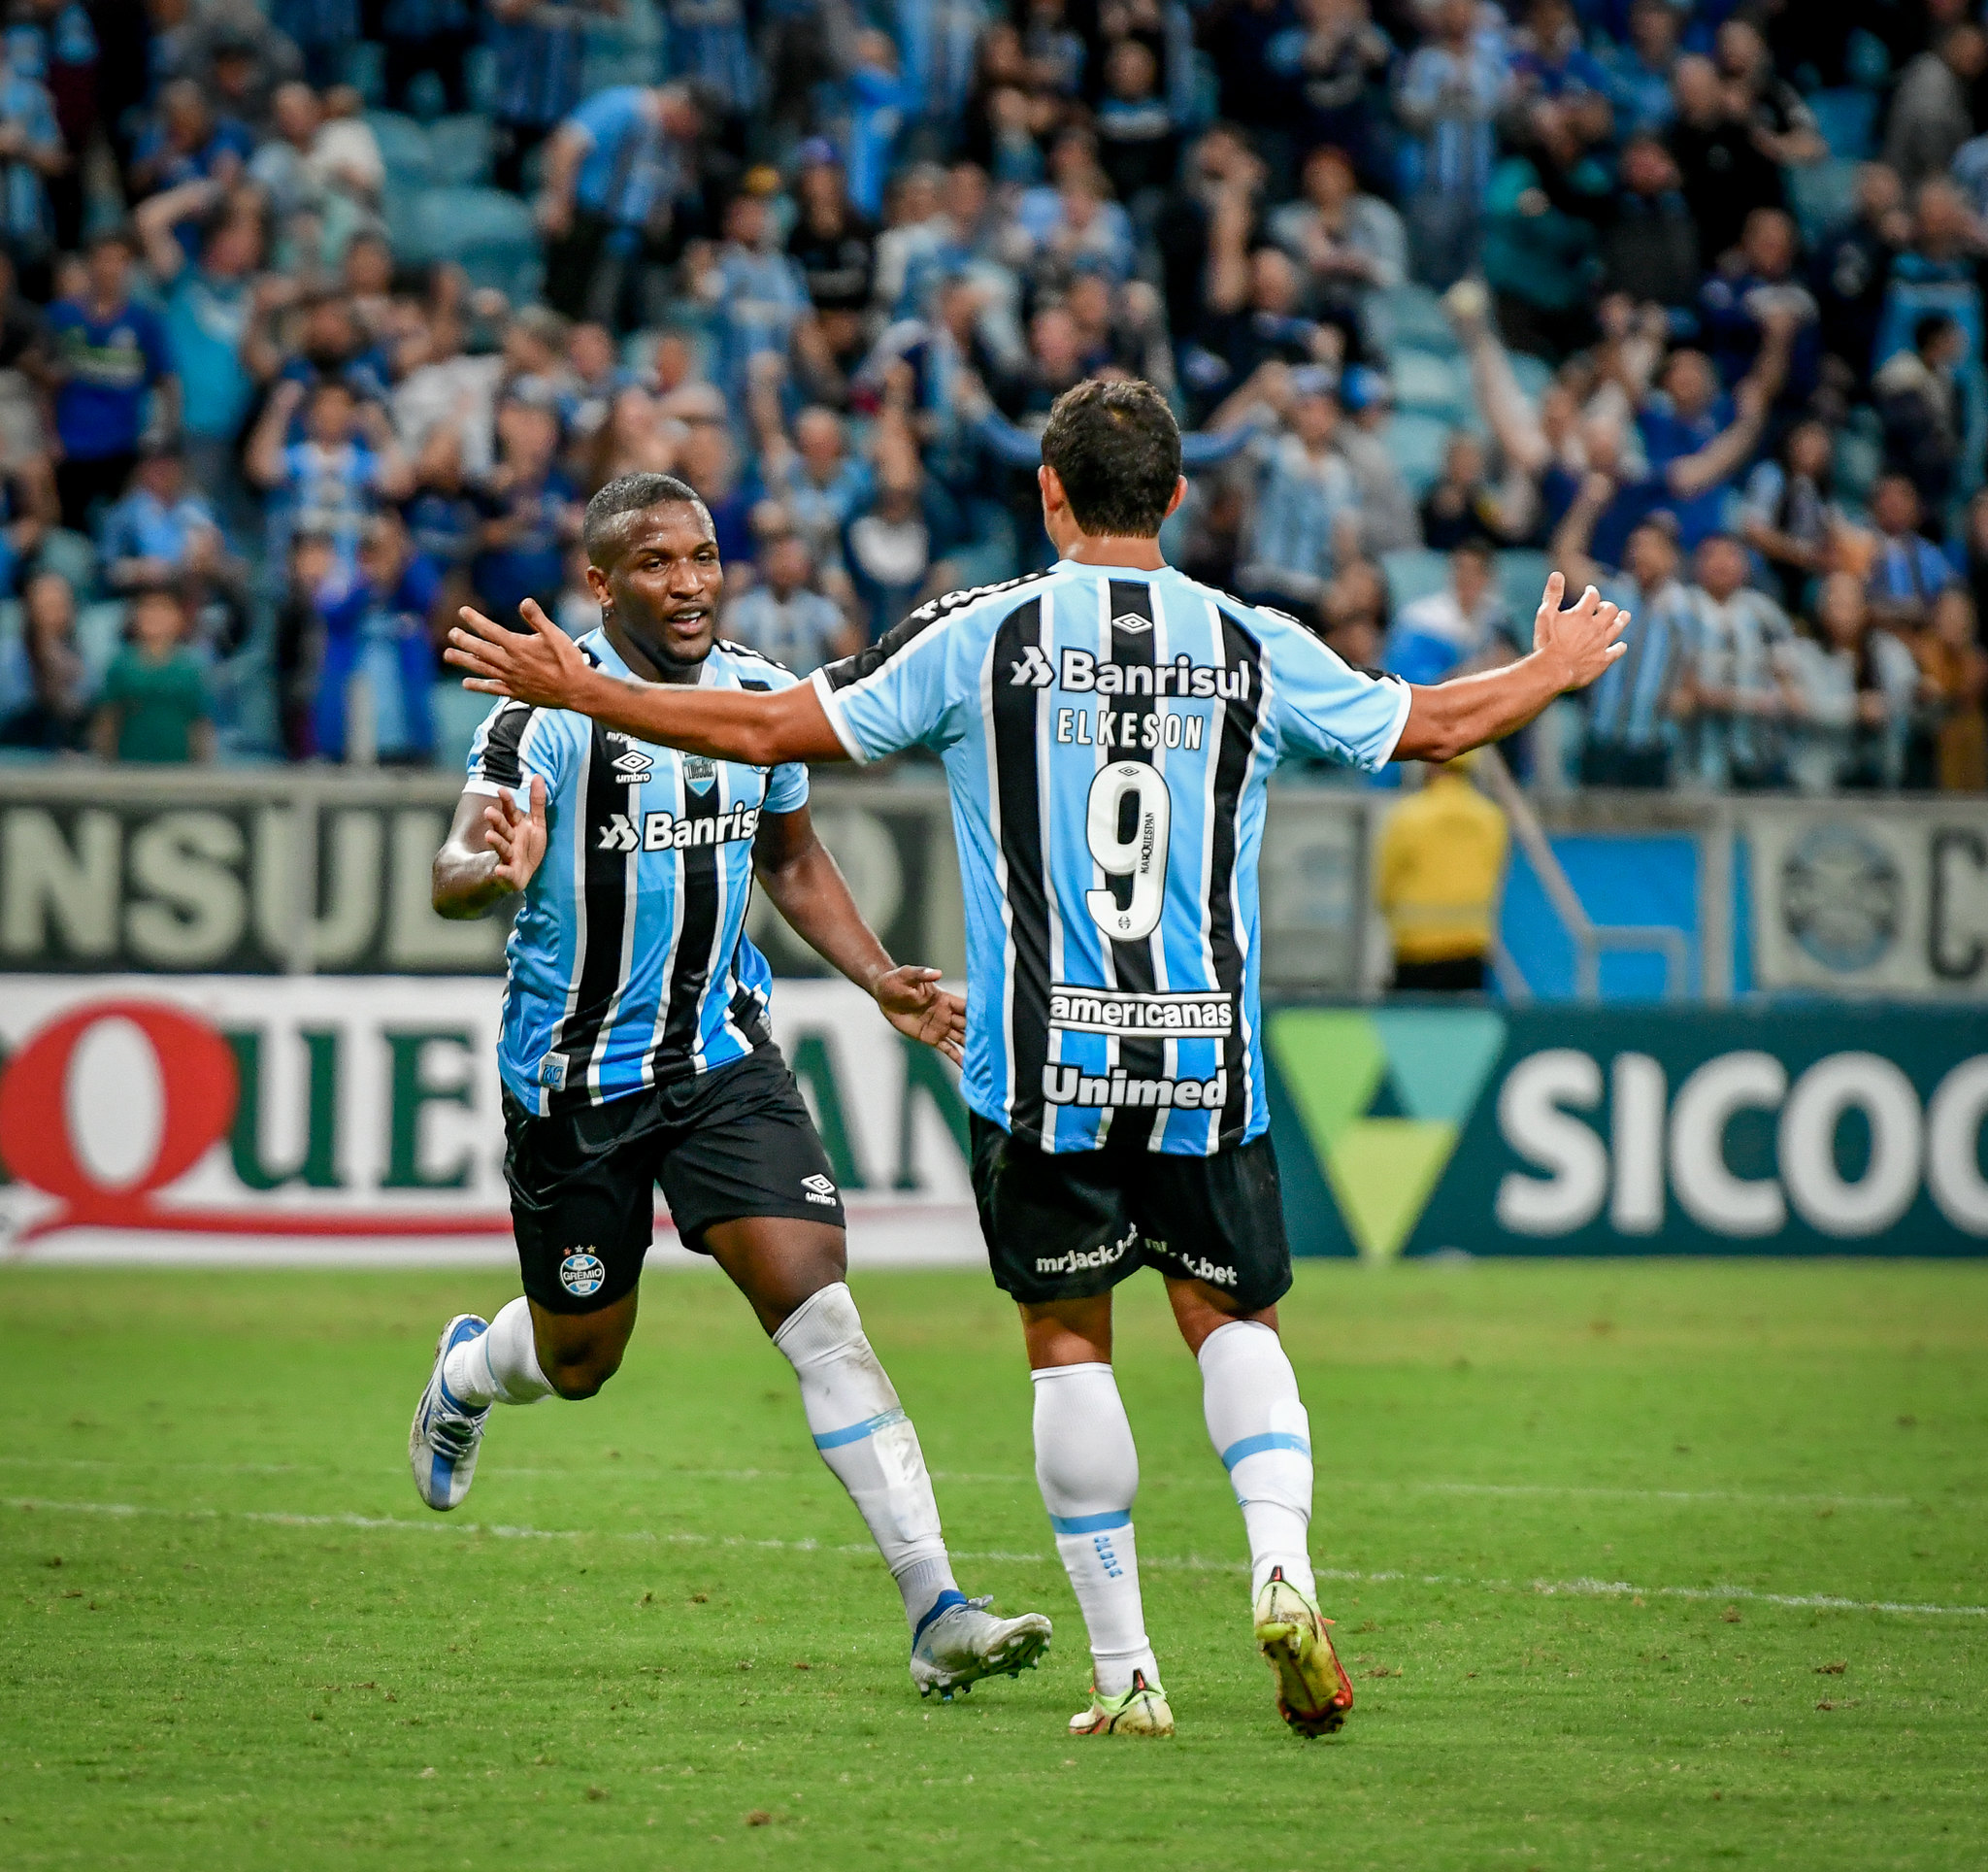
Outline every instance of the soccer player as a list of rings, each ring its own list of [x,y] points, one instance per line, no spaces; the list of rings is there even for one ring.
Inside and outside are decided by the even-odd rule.
[[[1308,1736],[1339,1728],[1353,1699],[1318,1608],[1307,1543],[1313,1484],[1309,1420],[1277,1333],[1276,1304],[1291,1283],[1260,1048],[1257,859],[1269,774],[1287,755],[1320,755],[1371,770],[1395,757],[1441,762],[1515,729],[1610,663],[1625,618],[1591,587],[1566,612],[1560,574],[1548,579],[1529,655],[1501,668],[1426,689],[1348,667],[1286,615],[1242,604],[1167,567],[1156,536],[1183,493],[1177,427],[1150,384],[1087,382],[1060,396],[1042,438],[1042,513],[1060,558],[1046,572],[921,606],[869,651],[767,695],[634,686],[593,666],[539,618],[523,637],[465,612],[448,654],[479,688],[581,711],[612,726],[714,758],[868,760],[919,742],[943,755],[958,828],[968,924],[969,1006],[963,1090],[974,1117],[973,1179],[996,1282],[1018,1302],[1034,1382],[1037,1477],[1090,1638],[1096,1678],[1075,1733],[1166,1734],[1175,1725],[1143,1619],[1133,1521],[1138,1457],[1111,1370],[1111,1287],[1143,1265],[1162,1273],[1179,1329],[1202,1369],[1207,1428],[1239,1498],[1251,1554],[1254,1628],[1287,1723]]]
[[[468,1493],[491,1405],[591,1397],[617,1369],[633,1327],[658,1181],[684,1245],[710,1254],[736,1284],[795,1371],[813,1442],[863,1516],[904,1597],[914,1683],[946,1697],[983,1677],[1034,1665],[1051,1633],[1041,1614],[1000,1620],[957,1589],[917,1436],[865,1334],[845,1280],[844,1211],[824,1150],[768,1026],[769,966],[743,930],[754,875],[796,932],[872,995],[895,1028],[958,1059],[965,1009],[929,969],[893,964],[811,827],[805,766],[686,755],[570,713],[514,702],[497,707],[474,740],[467,785],[433,874],[436,909],[457,919],[515,911],[499,1052],[510,1191],[524,1291],[489,1320],[459,1314],[445,1326],[409,1438],[415,1487],[431,1508],[453,1509]],[[586,507],[583,540],[603,627],[568,648],[615,682],[771,697],[799,680],[754,652],[713,638],[722,574],[710,513],[684,483],[640,473],[610,482]]]

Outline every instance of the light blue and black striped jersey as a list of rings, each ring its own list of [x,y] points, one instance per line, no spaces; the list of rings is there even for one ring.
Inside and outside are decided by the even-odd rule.
[[[941,752],[948,778],[965,897],[970,995],[963,1094],[973,1111],[1048,1152],[1088,1151],[1129,1126],[1155,1152],[1203,1155],[1254,1138],[1268,1123],[1259,1020],[1258,861],[1268,776],[1281,758],[1301,753],[1375,769],[1390,758],[1408,712],[1409,691],[1398,681],[1351,669],[1283,613],[1247,606],[1171,570],[1099,569],[1064,561],[1039,576],[944,597],[914,612],[873,648],[812,678],[845,751],[862,761],[918,743]]]
[[[1695,652],[1696,632],[1688,592],[1673,579],[1656,592],[1645,597],[1632,585],[1627,592],[1614,594],[1632,611],[1632,620],[1623,638],[1627,653],[1611,662],[1588,692],[1588,736],[1591,741],[1647,752],[1669,746],[1674,727],[1670,712],[1671,699]]]
[[[743,929],[752,887],[753,840],[763,813],[794,812],[808,799],[808,769],[796,763],[766,769],[685,754],[602,727],[585,717],[506,701],[481,725],[471,748],[467,792],[510,790],[524,804],[534,775],[547,783],[547,844],[507,944],[508,978],[499,1049],[501,1079],[527,1110],[542,1116],[605,1101],[725,1065],[769,1043],[770,968]],[[746,649],[721,641],[704,663],[702,686],[777,691],[799,680]],[[579,640],[589,660],[617,677],[632,673],[602,632]]]

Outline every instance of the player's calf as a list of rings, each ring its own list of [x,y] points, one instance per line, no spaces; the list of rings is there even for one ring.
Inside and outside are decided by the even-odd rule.
[[[1032,1667],[1052,1635],[1048,1619],[1033,1614],[1003,1621],[987,1611],[988,1600],[968,1601],[953,1577],[928,1473],[916,1433],[866,1334],[848,1287],[836,1280],[813,1293],[791,1313],[774,1335],[774,1343],[795,1368],[810,1430],[819,1454],[852,1498],[898,1587],[912,1640],[911,1674],[922,1693],[937,1689],[944,1698],[983,1678]]]

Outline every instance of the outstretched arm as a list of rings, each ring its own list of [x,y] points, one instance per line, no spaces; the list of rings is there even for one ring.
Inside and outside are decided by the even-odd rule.
[[[861,914],[832,854],[820,844],[806,805],[790,813],[765,815],[755,842],[754,860],[758,881],[789,925],[828,962],[877,1000],[887,1020],[899,1031],[946,1054],[956,1065],[961,1061],[965,1022],[965,1001],[941,987],[938,969],[896,965]]]
[[[1516,662],[1432,687],[1411,686],[1409,713],[1394,753],[1395,759],[1421,759],[1440,763],[1511,733],[1534,719],[1562,694],[1590,685],[1626,648],[1618,641],[1631,617],[1589,585],[1572,608],[1561,611],[1564,579],[1558,571],[1550,574],[1536,620],[1534,651]]]
[[[789,761],[845,760],[848,756],[811,683],[773,692],[696,689],[632,683],[598,672],[533,600],[519,608],[529,631],[509,630],[466,606],[458,613],[463,622],[450,630],[447,661],[468,672],[465,687],[590,716],[612,729],[694,753],[763,767]]]

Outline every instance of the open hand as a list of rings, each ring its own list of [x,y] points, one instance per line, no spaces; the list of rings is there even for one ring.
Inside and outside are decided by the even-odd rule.
[[[498,863],[490,876],[521,893],[528,886],[546,852],[547,833],[546,815],[547,788],[544,779],[534,775],[530,784],[528,808],[521,810],[510,789],[501,789],[484,813],[484,845],[497,855]]]
[[[944,1053],[956,1067],[962,1062],[966,1016],[965,999],[940,987],[941,970],[905,964],[880,977],[872,990],[888,1022],[898,1031]]]
[[[1632,616],[1602,596],[1590,584],[1571,609],[1560,610],[1566,583],[1559,570],[1549,575],[1535,624],[1534,652],[1549,660],[1562,693],[1583,688],[1597,680],[1611,662],[1625,653],[1627,647],[1619,641]]]
[[[467,605],[459,609],[460,625],[450,628],[445,660],[470,674],[464,678],[464,688],[516,699],[538,707],[572,708],[590,669],[572,640],[554,625],[535,600],[525,599],[518,609],[530,631],[521,633],[503,627]]]

